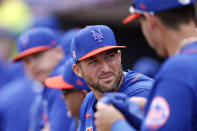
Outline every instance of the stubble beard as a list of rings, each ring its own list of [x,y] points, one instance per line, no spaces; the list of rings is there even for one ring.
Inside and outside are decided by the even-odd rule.
[[[84,78],[87,84],[95,90],[102,94],[108,92],[113,92],[117,91],[120,85],[120,83],[122,79],[123,75],[122,71],[121,69],[118,73],[118,74],[113,85],[112,84],[112,88],[110,88],[103,86],[100,84],[98,83],[100,82],[94,82],[90,79],[85,79],[88,77],[84,77]],[[84,76],[84,74],[82,75]]]

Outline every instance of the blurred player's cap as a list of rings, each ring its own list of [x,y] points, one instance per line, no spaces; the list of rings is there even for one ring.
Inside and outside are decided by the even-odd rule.
[[[152,58],[147,56],[144,56],[140,58],[133,64],[133,66],[132,70],[143,74],[148,76],[152,78],[154,78],[154,76],[157,72],[160,66],[160,62],[155,59]]]
[[[77,76],[74,72],[72,68],[72,66],[74,63],[73,59],[71,58],[66,61],[64,66],[65,70],[64,71],[63,76],[58,76],[47,78],[44,82],[46,86],[50,88],[61,89],[71,89],[76,88],[82,90],[88,90],[88,91],[90,90],[87,85],[85,81],[81,78]]]
[[[46,27],[52,29],[59,29],[60,27],[60,23],[56,17],[51,15],[48,16],[35,18],[34,22],[33,23],[32,27]]]
[[[138,18],[146,12],[152,14],[167,10],[169,10],[174,8],[178,8],[184,6],[189,5],[194,3],[194,0],[133,0],[132,2],[132,6],[130,6],[129,11],[132,14],[128,16],[128,17],[123,20],[123,23],[126,24]]]
[[[67,57],[71,57],[72,53],[71,52],[71,43],[73,38],[76,34],[79,30],[80,32],[80,28],[73,28],[75,29],[71,29],[65,32],[62,37],[60,41],[60,45],[61,45],[63,50],[66,57],[69,56]]]
[[[83,60],[100,53],[107,50],[113,49],[117,49],[126,48],[125,46],[117,46],[117,45],[113,31],[107,26],[103,25],[96,25],[94,26],[88,26],[85,28],[79,31],[75,36],[72,41],[71,46],[72,55],[75,62]]]
[[[36,28],[30,29],[23,33],[22,33],[17,42],[17,47],[19,54],[13,58],[14,63],[15,62],[18,61],[22,59],[26,56],[36,53],[41,52],[47,50],[51,48],[54,48],[57,44],[56,40],[57,42],[56,36],[53,31],[47,28],[41,27],[40,28]]]

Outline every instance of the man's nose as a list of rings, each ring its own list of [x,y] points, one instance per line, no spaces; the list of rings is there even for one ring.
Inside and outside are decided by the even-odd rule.
[[[29,68],[32,69],[36,68],[35,67],[38,63],[34,60],[30,60],[28,64],[29,64]]]
[[[108,72],[110,69],[109,64],[105,61],[103,59],[101,66],[102,64],[101,68],[103,72]]]

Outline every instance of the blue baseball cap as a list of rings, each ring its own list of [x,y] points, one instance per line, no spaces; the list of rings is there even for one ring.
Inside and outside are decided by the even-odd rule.
[[[32,27],[45,27],[55,30],[55,29],[59,29],[60,27],[60,22],[59,21],[55,16],[49,15],[50,16],[46,16],[35,18],[35,19],[32,25]]]
[[[152,14],[167,10],[168,10],[181,7],[184,6],[186,6],[194,3],[195,0],[134,0],[131,2],[133,2],[131,7],[129,8],[129,12],[132,14],[128,16],[128,17],[123,20],[123,23],[126,24],[138,18],[144,13],[146,12]]]
[[[117,49],[126,48],[126,46],[117,46],[117,45],[113,31],[107,26],[103,25],[96,25],[92,26],[88,26],[85,28],[80,30],[75,36],[72,40],[71,46],[71,50],[74,61],[75,62],[83,60],[100,53],[107,50],[113,49]]]
[[[64,52],[65,56],[69,56],[68,57],[72,56],[71,49],[71,43],[73,38],[76,34],[79,30],[80,32],[80,28],[73,28],[75,29],[71,29],[65,32],[62,37],[60,41],[60,45],[61,45]]]
[[[71,58],[66,61],[64,66],[65,70],[64,71],[63,76],[61,75],[48,78],[44,81],[45,85],[50,88],[61,89],[70,89],[77,88],[77,89],[90,91],[89,87],[88,86],[84,80],[84,79],[81,78],[77,76],[74,72],[72,68],[72,66],[74,63],[73,59]]]
[[[57,43],[57,39],[55,33],[51,30],[45,27],[36,28],[33,28],[28,30],[20,35],[18,40],[17,43],[17,47],[19,54],[13,58],[13,61],[16,62],[22,59],[26,56],[43,51],[48,50],[48,49],[56,47]]]

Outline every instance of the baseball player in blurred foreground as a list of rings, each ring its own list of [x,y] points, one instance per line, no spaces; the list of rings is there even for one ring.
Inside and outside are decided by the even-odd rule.
[[[30,75],[35,79],[41,83],[44,83],[44,81],[47,77],[59,75],[62,71],[62,67],[61,67],[65,60],[64,58],[64,54],[61,47],[57,45],[57,39],[54,33],[48,28],[41,27],[39,28],[34,28],[29,30],[20,35],[17,45],[19,52],[19,54],[12,60],[17,61],[23,61],[26,68]],[[53,131],[61,131],[66,129],[69,130],[73,130],[74,128],[72,123],[74,123],[74,119],[69,118],[67,115],[67,110],[63,101],[60,96],[61,94],[61,90],[55,90],[44,87],[42,92],[37,100],[37,102],[34,113],[36,118],[35,119],[36,124],[34,123],[35,126],[31,127],[31,130],[36,130],[40,131],[42,128]]]
[[[58,89],[62,89],[62,97],[65,101],[66,106],[68,109],[68,114],[71,118],[72,117],[76,118],[77,126],[78,127],[80,120],[80,108],[83,101],[85,97],[90,90],[84,80],[76,75],[73,71],[72,68],[73,63],[74,63],[72,58],[70,58],[70,59],[66,61],[64,67],[65,69],[63,75],[51,77],[46,79],[45,81],[45,85],[50,88]]]
[[[95,106],[98,100],[102,97],[105,92],[121,92],[125,93],[129,97],[139,97],[145,101],[149,93],[153,83],[153,80],[141,74],[130,71],[131,70],[122,71],[121,60],[121,53],[120,49],[125,48],[125,46],[117,46],[117,45],[113,31],[107,26],[103,25],[95,25],[93,26],[89,26],[79,31],[74,37],[71,45],[71,49],[73,57],[75,64],[73,64],[73,69],[76,74],[80,77],[84,78],[89,87],[91,91],[86,97],[81,107],[80,113],[80,117],[81,123],[78,131],[95,131],[96,129],[94,122],[94,118]]]
[[[5,29],[0,29],[0,82],[0,130],[3,131],[9,131],[14,129],[14,131],[26,131],[28,130],[30,117],[29,117],[32,103],[35,96],[35,94],[33,90],[33,85],[34,81],[28,79],[24,71],[23,65],[20,63],[11,63],[10,58],[12,47],[14,43],[14,37]]]
[[[164,62],[155,78],[155,82],[152,89],[145,111],[145,116],[140,130],[145,131],[157,130],[158,131],[196,131],[197,129],[197,80],[197,69],[195,65],[197,65],[197,36],[194,13],[194,8],[193,6],[194,0],[135,0],[134,5],[130,7],[131,16],[128,17],[125,22],[129,22],[138,17],[141,24],[142,30],[151,47],[154,48],[159,55],[165,57],[169,58]],[[133,128],[133,125],[127,123],[130,121],[125,121],[125,117],[115,108],[102,103],[98,103],[97,108],[97,113],[95,114],[96,124],[99,128],[102,131],[107,128],[113,131],[123,130],[128,131],[137,130]],[[105,118],[110,118],[114,121],[105,121]],[[124,104],[133,105],[127,101],[128,102]],[[114,112],[117,116],[113,117]]]

